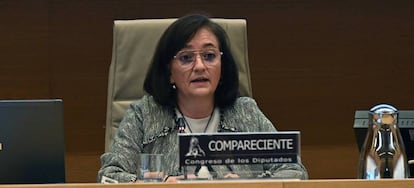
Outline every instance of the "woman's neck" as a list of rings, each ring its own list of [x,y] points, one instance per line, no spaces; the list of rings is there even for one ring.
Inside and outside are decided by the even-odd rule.
[[[214,109],[214,100],[178,100],[178,107],[184,116],[191,118],[196,119],[204,118],[210,116]]]

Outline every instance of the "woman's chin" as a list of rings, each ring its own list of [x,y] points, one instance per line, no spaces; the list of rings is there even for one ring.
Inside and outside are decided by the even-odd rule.
[[[202,98],[207,97],[212,97],[214,96],[214,92],[213,92],[210,90],[203,90],[199,89],[199,90],[193,92],[192,95],[192,96],[197,97],[204,97]]]

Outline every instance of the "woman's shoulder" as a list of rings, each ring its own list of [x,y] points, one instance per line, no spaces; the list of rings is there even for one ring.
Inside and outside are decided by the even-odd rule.
[[[232,116],[232,114],[248,114],[254,111],[258,108],[256,101],[253,98],[249,97],[238,97],[234,103],[230,106],[226,108],[225,109],[224,111],[228,113]]]
[[[132,104],[137,105],[141,105],[149,102],[150,101],[154,101],[152,96],[148,95],[143,95],[142,97],[136,100],[134,100]]]
[[[235,102],[233,106],[235,108],[240,108],[248,106],[253,106],[251,105],[255,106],[257,105],[256,101],[252,98],[251,97],[247,97],[243,96],[244,97],[238,97]]]
[[[139,112],[143,115],[146,116],[150,116],[156,118],[156,119],[161,117],[168,116],[172,113],[172,108],[167,106],[163,106],[156,102],[152,95],[145,95],[144,96],[137,100],[131,103],[130,106],[135,112]]]
[[[130,105],[134,108],[145,108],[143,109],[150,108],[159,107],[161,106],[157,103],[155,101],[153,97],[149,95],[145,95],[140,98],[140,99],[133,101]]]
[[[164,116],[170,113],[170,111],[168,107],[165,107],[157,103],[152,96],[148,95],[145,95],[139,99],[134,101],[128,106],[130,106],[129,108],[136,113],[141,114],[144,116],[148,115],[153,116]]]
[[[236,100],[236,102],[243,103],[257,103],[254,101],[256,100],[251,97],[243,96],[240,97],[239,96]]]
[[[272,124],[267,118],[261,111],[256,102],[253,98],[249,97],[238,97],[232,107],[223,110],[223,114],[225,127],[230,127],[227,129],[234,130],[245,132],[251,132],[264,131],[275,130]]]

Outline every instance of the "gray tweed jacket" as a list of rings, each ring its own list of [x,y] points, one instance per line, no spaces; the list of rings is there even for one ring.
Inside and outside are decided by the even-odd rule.
[[[164,163],[163,161],[164,172],[169,175],[180,175],[179,162],[179,152],[176,126],[172,109],[158,105],[151,96],[145,96],[131,104],[119,126],[112,146],[110,150],[101,156],[101,168],[98,173],[98,183],[103,176],[122,182],[128,182],[135,181],[137,177],[138,161],[140,153],[157,153],[164,154]],[[276,130],[271,122],[261,111],[258,107],[254,99],[247,97],[239,97],[232,107],[221,111],[223,116],[221,126],[217,128],[219,132],[272,132]],[[299,164],[276,164],[266,167],[263,165],[235,165],[231,166],[232,170],[243,177],[249,178],[262,176],[265,174],[278,178],[284,178],[307,179],[308,175],[306,170],[303,165]],[[227,166],[221,166],[213,166],[217,178],[221,178],[230,172]]]

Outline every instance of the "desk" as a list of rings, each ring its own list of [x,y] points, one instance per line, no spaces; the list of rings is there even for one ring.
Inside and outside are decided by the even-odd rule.
[[[414,179],[394,180],[368,180],[346,179],[334,179],[332,180],[301,180],[303,181],[295,180],[275,180],[269,181],[265,180],[261,181],[257,180],[245,181],[215,181],[195,182],[173,183],[148,183],[126,184],[109,184],[87,183],[77,184],[73,183],[63,184],[38,184],[16,185],[0,185],[0,188],[70,188],[112,188],[195,188],[193,187],[202,188],[270,188],[268,187],[275,188],[395,188],[414,188]]]
[[[395,180],[391,179],[377,180],[370,180],[348,179],[344,180],[342,179],[335,179],[331,180],[317,180],[295,181],[283,181],[283,188],[414,188],[414,179]]]

